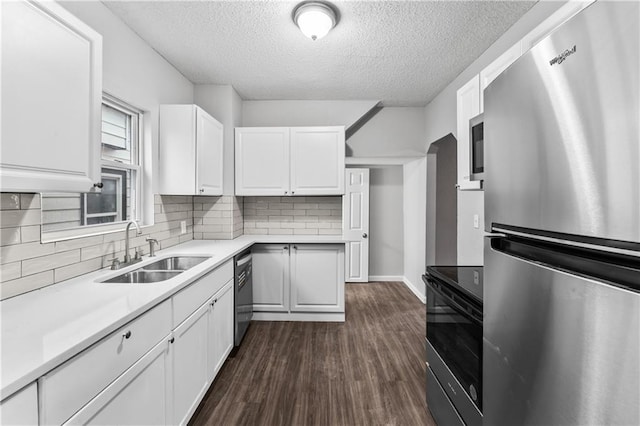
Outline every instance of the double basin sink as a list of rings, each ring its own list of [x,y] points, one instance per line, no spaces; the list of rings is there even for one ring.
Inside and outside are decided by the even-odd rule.
[[[199,256],[175,256],[158,260],[131,271],[113,277],[101,282],[106,283],[115,283],[142,284],[159,282],[167,280],[174,277],[191,268],[209,259],[209,257]]]

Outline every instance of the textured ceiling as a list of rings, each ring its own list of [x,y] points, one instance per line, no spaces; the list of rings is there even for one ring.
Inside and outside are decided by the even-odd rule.
[[[290,18],[297,1],[105,1],[105,5],[194,83],[232,84],[244,100],[284,99],[381,99],[386,106],[424,106],[486,49],[535,3],[526,1],[333,1],[340,14],[339,24],[324,38],[315,42],[303,36]]]

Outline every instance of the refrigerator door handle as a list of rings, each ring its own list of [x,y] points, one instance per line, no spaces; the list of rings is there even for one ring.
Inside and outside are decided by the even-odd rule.
[[[544,242],[579,248],[599,251],[609,253],[636,257],[640,257],[640,253],[639,251],[622,248],[613,247],[604,245],[593,244],[586,242],[582,242],[534,234],[512,230],[504,230],[500,228],[495,228],[498,230],[508,232],[509,235],[524,238],[531,240],[536,240]],[[506,237],[506,234],[496,233],[486,234],[490,238],[494,235],[500,235]]]
[[[506,238],[507,236],[506,234],[502,233],[493,232],[491,233],[485,233],[485,237],[490,239],[497,238]]]

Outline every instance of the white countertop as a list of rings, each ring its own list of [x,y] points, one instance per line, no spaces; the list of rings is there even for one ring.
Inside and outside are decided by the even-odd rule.
[[[159,303],[241,251],[256,243],[345,243],[341,236],[274,236],[245,235],[233,240],[194,240],[158,252],[155,258],[144,257],[144,261],[117,271],[103,269],[0,302],[1,333],[0,338],[0,399],[4,399]],[[159,258],[177,254],[212,256],[208,260],[166,281],[148,284],[106,284],[99,281],[140,267]]]

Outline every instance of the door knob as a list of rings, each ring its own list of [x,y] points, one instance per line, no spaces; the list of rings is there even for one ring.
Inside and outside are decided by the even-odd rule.
[[[367,238],[368,236],[368,234],[367,233],[363,233],[362,236],[363,238]]]

